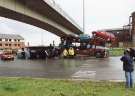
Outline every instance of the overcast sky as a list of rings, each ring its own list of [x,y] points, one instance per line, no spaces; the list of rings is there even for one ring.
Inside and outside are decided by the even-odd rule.
[[[85,33],[90,34],[91,32],[92,31],[101,29],[116,28],[122,27],[123,25],[128,24],[129,17],[134,10],[135,12],[135,0],[84,0],[85,2]],[[58,45],[59,39],[59,38],[51,33],[44,30],[40,29],[36,27],[31,26],[27,24],[25,24],[11,20],[6,19],[1,17],[0,20],[0,33],[13,33],[22,35],[25,39],[26,42],[30,42],[30,45],[49,45],[54,39],[56,44],[56,41]],[[77,23],[78,24],[82,27],[83,23],[83,0],[55,0],[55,1],[65,12],[69,14],[69,16],[73,18]]]

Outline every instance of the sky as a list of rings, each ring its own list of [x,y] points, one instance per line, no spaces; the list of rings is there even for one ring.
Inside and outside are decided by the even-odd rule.
[[[128,24],[130,14],[135,11],[135,0],[84,0],[85,4],[85,16],[84,14],[85,20],[85,33],[87,34],[91,34],[92,31],[103,29],[114,28],[118,28],[123,26],[124,25]],[[26,45],[28,41],[30,45],[48,45],[53,42],[54,39],[57,46],[59,42],[59,37],[51,33],[39,28],[26,24],[13,20],[5,19],[7,18],[0,17],[0,33],[7,33],[13,34],[11,33],[18,34],[19,34],[25,38]],[[83,0],[55,0],[56,3],[72,18],[73,18],[76,23],[82,27],[83,27]]]

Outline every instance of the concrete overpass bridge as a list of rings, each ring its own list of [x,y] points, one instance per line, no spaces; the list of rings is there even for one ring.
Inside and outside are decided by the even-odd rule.
[[[54,1],[50,0],[0,0],[0,16],[12,19],[19,21],[36,26],[40,28],[44,29],[57,35],[61,37],[70,35],[75,36],[80,34],[83,33],[81,28],[61,9]]]

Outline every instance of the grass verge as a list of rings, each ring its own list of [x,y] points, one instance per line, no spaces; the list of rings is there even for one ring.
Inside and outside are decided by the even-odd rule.
[[[109,55],[112,56],[122,56],[123,55],[124,49],[122,48],[113,48],[109,49]]]
[[[125,83],[118,83],[103,81],[99,82],[87,81],[81,81],[63,80],[57,80],[41,79],[23,78],[0,78],[0,96],[135,96],[135,88],[131,89],[125,89],[124,84]]]

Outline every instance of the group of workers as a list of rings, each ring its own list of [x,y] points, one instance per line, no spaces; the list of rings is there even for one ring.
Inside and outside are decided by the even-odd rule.
[[[71,57],[72,59],[75,55],[75,51],[73,47],[68,48],[70,49],[65,48],[63,51],[63,54],[64,58]]]
[[[17,53],[17,57],[21,59],[41,59],[48,58],[59,57],[61,54],[61,52],[62,52],[62,56],[62,57],[67,58],[67,57],[72,58],[75,56],[75,51],[73,47],[69,47],[71,48],[65,48],[63,51],[60,52],[60,50],[56,48],[51,48],[53,49],[49,48],[48,50],[33,50],[35,49],[31,50],[21,49],[23,50]]]

